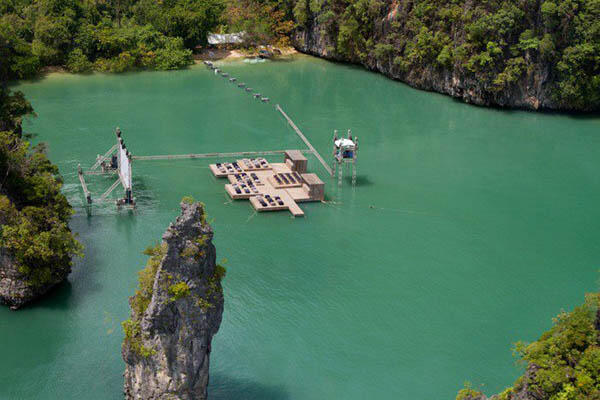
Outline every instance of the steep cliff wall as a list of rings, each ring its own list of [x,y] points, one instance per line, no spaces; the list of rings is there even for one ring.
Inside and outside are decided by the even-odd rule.
[[[497,106],[530,109],[546,109],[592,111],[600,109],[600,59],[594,55],[600,51],[600,9],[594,0],[570,0],[563,2],[524,0],[498,0],[490,2],[437,0],[295,0],[294,14],[298,27],[293,37],[294,46],[302,52],[330,59],[357,63],[417,88],[444,93],[470,103],[487,106]]]
[[[209,375],[209,359],[212,337],[218,330],[222,319],[223,301],[221,281],[225,273],[224,267],[215,264],[216,252],[212,243],[213,231],[204,218],[204,210],[202,204],[181,202],[181,214],[165,233],[161,244],[147,250],[147,254],[151,256],[145,269],[140,272],[140,286],[135,295],[130,298],[131,318],[123,323],[126,336],[122,348],[122,356],[126,363],[124,391],[126,399],[206,400]]]

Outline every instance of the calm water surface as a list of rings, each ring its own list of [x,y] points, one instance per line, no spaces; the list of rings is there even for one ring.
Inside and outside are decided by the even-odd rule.
[[[133,293],[138,271],[146,261],[141,250],[158,240],[178,211],[178,200],[189,194],[205,202],[213,222],[218,259],[227,259],[225,318],[213,344],[210,393],[211,399],[451,399],[467,379],[491,394],[510,384],[520,374],[509,349],[515,340],[533,340],[551,325],[551,316],[582,301],[585,292],[595,290],[600,253],[600,175],[598,171],[600,119],[491,110],[465,105],[440,95],[417,91],[367,71],[301,56],[293,62],[225,65],[226,70],[273,100],[266,105],[199,65],[184,71],[82,76],[58,75],[20,85],[40,115],[26,126],[49,144],[49,155],[65,176],[65,193],[78,210],[71,223],[85,247],[86,258],[77,262],[68,281],[50,297],[17,313],[0,307],[0,399],[121,399],[123,363],[120,355],[121,321],[128,316],[127,297]],[[114,143],[113,128],[120,125],[128,148],[137,155],[304,148],[274,108],[279,102],[326,158],[330,156],[332,130],[351,128],[361,141],[357,188],[345,183],[341,190],[326,178],[328,204],[306,204],[306,218],[293,220],[288,213],[255,214],[248,202],[230,202],[221,182],[211,176],[206,160],[135,162],[134,183],[139,206],[135,213],[116,212],[113,206],[100,207],[89,219],[81,208],[82,200],[75,171],[78,163],[88,166]],[[90,187],[99,194],[112,183],[108,178],[91,177]],[[312,157],[308,167],[325,178],[325,172]]]

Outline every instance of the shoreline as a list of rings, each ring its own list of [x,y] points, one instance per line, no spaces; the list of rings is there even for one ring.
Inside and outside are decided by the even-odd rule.
[[[247,48],[245,49],[205,49],[198,53],[193,55],[194,62],[197,64],[205,60],[214,61],[236,61],[241,59],[258,57],[259,53],[257,49]],[[285,47],[283,48],[279,48],[282,54],[275,55],[271,58],[272,60],[285,59],[301,53],[293,47]]]
[[[206,60],[215,61],[238,61],[242,59],[258,57],[258,50],[252,49],[206,49],[192,56],[193,62],[190,66],[196,65]],[[86,73],[73,73],[67,70],[64,66],[55,65],[53,66],[45,66],[41,68],[37,76],[30,79],[18,80],[23,81],[34,80],[44,78],[51,74],[86,75],[96,73],[105,73],[107,72],[93,71]],[[292,47],[287,47],[283,48],[279,48],[282,54],[274,55],[270,60],[275,60],[288,59],[299,54],[305,54]],[[124,73],[132,72],[151,71],[155,70],[142,70],[125,71]]]

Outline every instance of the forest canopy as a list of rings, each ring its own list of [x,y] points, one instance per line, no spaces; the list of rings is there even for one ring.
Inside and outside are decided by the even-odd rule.
[[[222,0],[117,0],[97,1],[67,0],[0,0],[0,56],[3,61],[0,66],[0,80],[28,78],[38,73],[42,66],[66,66],[71,72],[85,72],[93,70],[119,72],[136,69],[177,69],[192,63],[191,48],[206,41],[206,33],[218,25],[225,6]]]
[[[62,181],[58,173],[58,168],[45,157],[43,144],[32,148],[23,137],[21,131],[22,118],[33,113],[33,109],[20,92],[11,92],[0,85],[0,249],[3,255],[10,256],[23,280],[33,287],[45,286],[66,275],[71,268],[72,256],[81,254],[81,246],[75,239],[68,225],[72,210],[65,196],[61,193]]]

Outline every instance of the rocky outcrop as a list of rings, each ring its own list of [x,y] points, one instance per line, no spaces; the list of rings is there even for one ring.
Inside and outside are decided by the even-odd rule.
[[[209,376],[209,360],[212,336],[218,331],[222,319],[223,301],[221,282],[225,272],[223,267],[215,264],[216,251],[212,243],[213,231],[204,218],[204,207],[199,203],[181,202],[181,214],[165,233],[161,244],[147,251],[151,256],[147,266],[140,274],[140,287],[130,299],[131,319],[123,323],[126,336],[122,348],[122,355],[126,365],[124,390],[126,399],[197,400],[206,399]]]
[[[0,247],[0,300],[14,310],[21,308],[26,304],[42,296],[58,284],[64,281],[71,271],[71,266],[68,259],[63,264],[65,268],[54,268],[48,280],[41,284],[37,285],[22,275],[13,257]]]
[[[524,51],[518,30],[502,37],[500,41],[501,54],[482,61],[482,56],[471,67],[467,67],[468,59],[461,59],[460,50],[475,52],[473,43],[465,45],[470,29],[462,23],[453,23],[451,28],[441,29],[440,25],[448,24],[447,20],[436,20],[429,10],[427,16],[418,17],[418,25],[422,27],[423,39],[415,35],[415,9],[420,2],[388,0],[371,4],[380,4],[381,9],[374,15],[367,12],[363,15],[348,18],[359,6],[344,6],[334,0],[322,2],[307,1],[305,16],[292,36],[294,47],[301,52],[332,60],[355,63],[416,88],[446,94],[465,102],[485,106],[494,106],[535,110],[541,109],[595,111],[599,108],[598,101],[585,101],[585,97],[597,99],[596,95],[587,95],[583,87],[572,91],[581,93],[563,93],[557,85],[558,75],[557,64],[564,49],[555,49],[552,56],[543,56],[534,45]],[[538,8],[531,10],[524,6],[524,17],[520,20],[522,32],[536,31],[543,36],[544,32],[552,30],[543,24],[543,17],[538,3]],[[467,0],[458,3],[463,15],[478,15],[475,9],[479,3]],[[322,10],[312,12],[308,10],[318,3]],[[492,50],[479,50],[486,58]],[[350,44],[339,45],[341,38]],[[445,58],[440,58],[444,44]],[[489,43],[498,40],[490,35]],[[597,69],[599,64],[592,67],[589,62],[589,69]],[[297,7],[304,0],[296,0]],[[350,21],[343,29],[344,21]],[[569,43],[562,39],[564,47]],[[576,71],[582,68],[572,68]]]
[[[462,396],[458,395],[457,400],[543,400],[547,398],[538,390],[533,390],[528,383],[534,381],[536,372],[539,368],[534,364],[528,366],[524,374],[520,385],[516,385],[515,388],[508,393],[504,394],[498,394],[488,397],[484,394],[473,391],[472,393],[466,393]]]
[[[390,78],[398,80],[418,89],[443,93],[459,99],[467,103],[484,106],[494,106],[535,110],[542,109],[569,109],[569,107],[562,107],[555,102],[551,96],[548,65],[543,66],[537,65],[516,83],[503,90],[496,90],[489,84],[474,76],[462,68],[441,68],[433,65],[420,69],[414,69],[404,70],[395,65],[392,60],[381,61],[372,55],[368,55],[364,60],[350,59],[340,54],[335,52],[335,39],[325,34],[319,24],[315,23],[308,29],[297,31],[294,37],[294,45],[297,50],[307,54],[337,61],[358,63],[372,71],[381,73]]]

